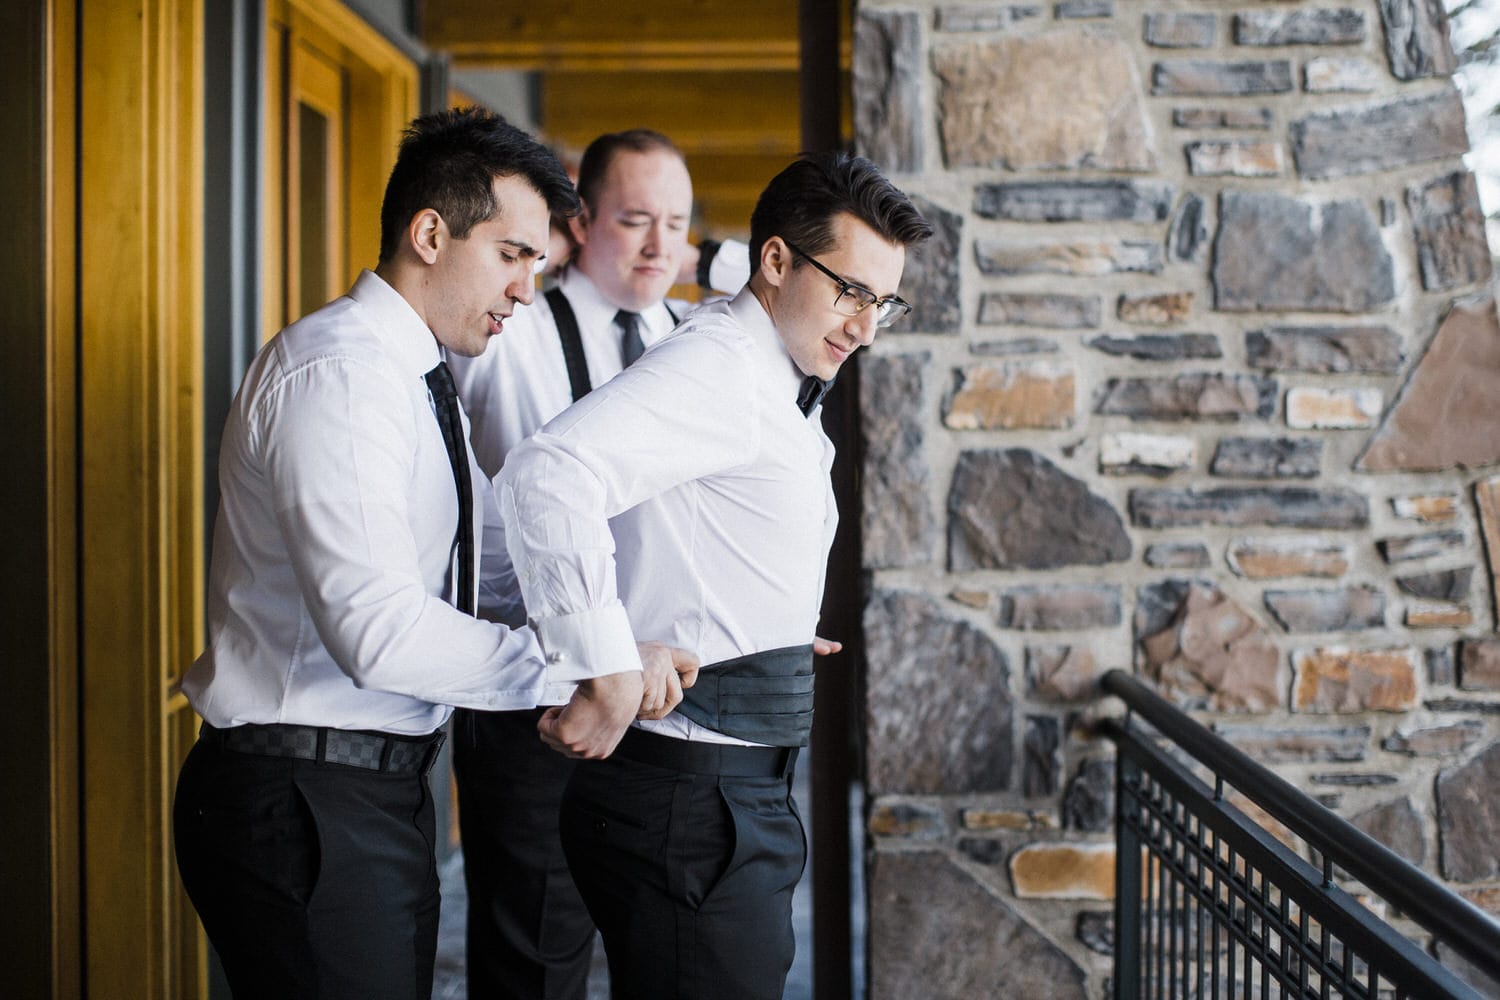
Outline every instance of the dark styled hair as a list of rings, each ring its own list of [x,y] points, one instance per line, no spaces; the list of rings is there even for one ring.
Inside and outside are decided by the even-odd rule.
[[[651,129],[637,128],[602,135],[593,140],[586,149],[579,164],[577,187],[579,196],[585,204],[591,205],[615,157],[622,152],[646,153],[659,151],[673,154],[685,162],[684,153],[666,136]]]
[[[521,176],[546,202],[550,213],[561,216],[575,215],[579,206],[577,195],[564,169],[550,150],[497,114],[484,108],[472,107],[424,114],[413,120],[404,131],[396,162],[387,183],[382,204],[380,262],[393,258],[403,231],[417,213],[429,208],[439,212],[453,237],[464,240],[476,224],[486,221],[500,210],[493,197],[493,180],[498,177]]]
[[[752,274],[758,269],[763,245],[775,235],[814,256],[833,245],[833,218],[843,212],[856,217],[893,244],[910,247],[928,239],[934,231],[906,195],[895,187],[868,158],[843,153],[804,154],[774,177],[759,198],[751,218],[750,263]],[[793,267],[802,265],[801,257],[793,254]]]

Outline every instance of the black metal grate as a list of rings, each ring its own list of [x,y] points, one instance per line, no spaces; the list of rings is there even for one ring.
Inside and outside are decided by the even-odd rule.
[[[1115,992],[1116,1000],[1226,998],[1370,998],[1376,1000],[1435,1000],[1481,996],[1334,881],[1334,864],[1357,864],[1341,852],[1365,836],[1324,810],[1321,824],[1287,823],[1321,862],[1321,871],[1226,799],[1223,770],[1204,760],[1219,776],[1211,788],[1128,721],[1104,727],[1117,746],[1117,851]],[[1451,904],[1451,927],[1480,942],[1500,942],[1500,930],[1462,900],[1395,858],[1408,871],[1395,874],[1426,880],[1439,905]],[[1207,742],[1223,742],[1151,694],[1153,714],[1163,708],[1179,716],[1167,729],[1185,722]],[[1241,754],[1235,768],[1258,768],[1269,783],[1285,784]],[[1275,791],[1302,797],[1296,809],[1322,809],[1288,785]],[[1294,812],[1256,801],[1271,812]],[[1130,678],[1115,678],[1106,688],[1113,689]],[[1423,911],[1434,906],[1434,898],[1424,898]],[[1241,783],[1236,790],[1256,800]],[[1427,927],[1443,937],[1444,927]],[[1201,744],[1193,755],[1203,760]]]

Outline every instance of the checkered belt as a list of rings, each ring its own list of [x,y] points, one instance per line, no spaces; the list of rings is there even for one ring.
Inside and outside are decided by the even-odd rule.
[[[426,773],[442,746],[445,735],[442,731],[416,737],[369,731],[361,731],[286,724],[249,724],[220,729],[205,722],[200,729],[200,740],[237,753],[334,763],[374,771],[401,773]]]

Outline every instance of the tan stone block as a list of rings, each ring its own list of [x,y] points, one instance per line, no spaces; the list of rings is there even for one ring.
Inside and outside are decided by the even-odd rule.
[[[946,426],[953,429],[1067,428],[1073,426],[1075,407],[1075,378],[1072,369],[1043,362],[1018,362],[1004,365],[975,365],[960,370],[960,384],[943,419]]]
[[[1500,327],[1493,299],[1483,298],[1456,304],[1442,321],[1425,354],[1397,395],[1397,400],[1355,468],[1368,471],[1439,471],[1457,467],[1482,468],[1500,461],[1500,393]]]
[[[987,591],[964,589],[960,588],[949,592],[949,598],[954,601],[965,606],[979,610],[985,610],[990,607],[992,600],[992,594]]]
[[[1295,536],[1239,539],[1231,543],[1226,554],[1228,564],[1235,573],[1250,579],[1265,579],[1300,576],[1335,578],[1345,575],[1350,565],[1346,546],[1321,539]]]
[[[1049,899],[1113,900],[1114,886],[1116,852],[1113,844],[1074,843],[1028,844],[1010,857],[1009,867],[1015,894],[1022,898]]]
[[[1014,170],[1068,168],[1143,171],[1156,167],[1151,127],[1145,108],[1144,96],[1130,47],[1117,38],[1074,29],[934,47],[931,61],[939,83],[939,119],[949,166],[1007,166]]]
[[[964,809],[962,813],[962,824],[965,829],[976,831],[1008,830],[1023,831],[1040,831],[1058,829],[1058,818],[1053,814],[1037,810],[1010,810]]]
[[[1036,698],[1052,701],[1082,701],[1097,696],[1097,681],[1102,672],[1093,653],[1087,649],[1075,646],[1031,648],[1027,649],[1027,669],[1031,682],[1031,692]]]
[[[1208,141],[1190,143],[1186,148],[1190,172],[1199,176],[1238,176],[1253,177],[1276,176],[1284,172],[1285,162],[1283,147],[1279,141],[1255,140]]]
[[[1491,886],[1487,887],[1467,888],[1458,890],[1459,894],[1479,908],[1496,917],[1500,917],[1500,887]]]
[[[1455,494],[1434,494],[1392,498],[1391,503],[1396,516],[1404,519],[1415,520],[1424,523],[1446,523],[1455,519],[1458,513],[1459,497]]]
[[[1194,585],[1168,627],[1142,640],[1146,675],[1157,683],[1163,695],[1179,704],[1198,705],[1218,711],[1266,711],[1281,706],[1283,689],[1278,681],[1280,650],[1253,618],[1218,589]]]
[[[1292,657],[1294,671],[1293,708],[1298,711],[1317,712],[1407,711],[1417,707],[1417,679],[1420,656],[1413,648],[1396,648],[1373,650],[1356,650],[1340,647],[1324,647],[1296,653]]]
[[[1492,620],[1496,629],[1500,629],[1500,475],[1475,483],[1474,492],[1491,579],[1491,596],[1494,603],[1494,616]]]
[[[1466,606],[1447,603],[1414,603],[1408,605],[1405,611],[1404,620],[1407,627],[1415,628],[1466,627],[1473,623],[1473,612]]]
[[[1286,403],[1286,421],[1288,426],[1299,429],[1326,428],[1334,429],[1372,427],[1378,419],[1383,402],[1380,390],[1371,388],[1329,389],[1313,387],[1296,387],[1288,391]]]
[[[1190,291],[1178,292],[1143,296],[1121,295],[1117,305],[1118,318],[1126,322],[1154,325],[1169,325],[1182,322],[1190,313],[1195,294]]]

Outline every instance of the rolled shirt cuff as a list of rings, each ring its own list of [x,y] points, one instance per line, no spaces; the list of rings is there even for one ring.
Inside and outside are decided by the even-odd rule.
[[[616,601],[602,607],[553,618],[532,620],[532,626],[544,653],[545,667],[542,697],[538,704],[561,704],[568,701],[577,682],[620,672],[642,670],[634,636],[623,605]]]

